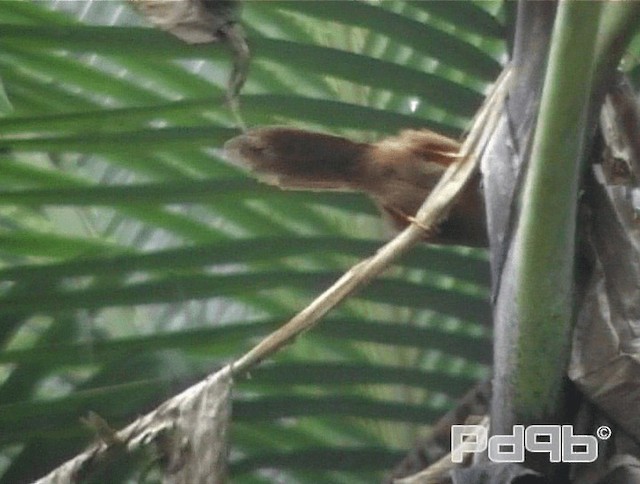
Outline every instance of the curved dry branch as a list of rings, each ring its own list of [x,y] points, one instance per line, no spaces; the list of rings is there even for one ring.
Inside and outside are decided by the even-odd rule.
[[[102,422],[101,440],[35,483],[52,484],[76,482],[95,471],[101,464],[121,452],[131,452],[152,444],[160,450],[162,461],[169,463],[165,468],[165,482],[189,484],[211,482],[222,482],[225,468],[227,426],[230,415],[230,394],[233,376],[245,373],[313,326],[328,312],[356,290],[370,282],[413,245],[422,240],[424,233],[443,219],[477,169],[480,155],[500,116],[503,98],[509,78],[509,70],[505,69],[479,112],[461,149],[459,160],[451,165],[418,212],[412,224],[380,249],[375,255],[356,264],[333,285],[287,323],[264,339],[238,360],[162,404],[153,411],[139,418],[120,431],[112,431]]]
[[[493,89],[475,119],[467,137],[462,145],[459,158],[447,170],[417,213],[411,225],[379,249],[375,255],[358,263],[346,272],[339,280],[283,326],[268,336],[232,365],[233,374],[238,375],[246,372],[290,342],[297,336],[313,327],[326,314],[348,296],[368,283],[390,266],[400,256],[423,238],[424,232],[432,229],[444,218],[465,186],[476,172],[479,158],[499,119],[502,103],[510,75],[508,67],[498,79]]]

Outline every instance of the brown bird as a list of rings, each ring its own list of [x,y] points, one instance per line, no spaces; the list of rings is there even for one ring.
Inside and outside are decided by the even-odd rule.
[[[402,131],[399,135],[387,138],[375,143],[356,142],[342,137],[286,127],[265,127],[251,130],[224,143],[225,155],[230,161],[241,164],[256,173],[260,180],[287,189],[358,191],[368,193],[397,230],[406,227],[448,166],[458,157],[459,142],[425,129]],[[438,228],[424,237],[427,241],[435,243],[485,247],[487,242],[484,201],[478,187],[479,175],[465,189],[445,220],[441,222]]]

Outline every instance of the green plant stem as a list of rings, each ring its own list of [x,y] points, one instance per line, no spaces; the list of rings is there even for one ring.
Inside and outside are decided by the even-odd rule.
[[[562,407],[562,392],[568,358],[572,317],[576,215],[580,169],[587,133],[588,109],[592,91],[597,35],[602,4],[565,1],[559,5],[553,36],[528,174],[525,182],[520,234],[515,246],[517,266],[516,312],[520,327],[516,358],[514,411],[517,421],[535,421],[558,415]]]
[[[611,2],[603,4],[601,19],[595,57],[597,61],[594,79],[596,86],[606,83],[618,65],[622,56],[627,48],[629,43],[640,28],[640,2]]]

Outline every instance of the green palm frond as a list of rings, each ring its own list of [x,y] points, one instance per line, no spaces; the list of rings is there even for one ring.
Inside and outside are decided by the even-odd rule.
[[[358,259],[373,254],[387,233],[369,200],[356,194],[283,192],[255,182],[221,159],[221,144],[239,131],[223,98],[231,64],[228,52],[219,45],[188,45],[148,25],[124,2],[0,2],[0,277],[1,348],[0,355],[0,482],[19,482],[38,477],[81,450],[93,437],[78,419],[93,410],[116,428],[239,355],[301,308]],[[391,468],[410,447],[416,435],[455,404],[455,400],[489,371],[490,349],[487,259],[484,251],[422,246],[331,314],[324,323],[238,384],[234,401],[231,470],[234,482],[373,482]],[[428,127],[453,136],[461,134],[501,67],[503,30],[498,3],[394,2],[247,2],[241,13],[253,55],[248,81],[240,96],[241,114],[247,125],[286,124],[370,139],[408,127]],[[154,480],[144,465],[127,462],[110,479]]]

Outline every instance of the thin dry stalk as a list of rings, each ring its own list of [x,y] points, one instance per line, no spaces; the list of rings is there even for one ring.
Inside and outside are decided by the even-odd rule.
[[[409,226],[390,241],[379,249],[375,255],[358,263],[350,269],[335,283],[283,326],[266,337],[252,349],[232,364],[232,371],[234,375],[245,373],[285,345],[290,343],[299,335],[316,325],[322,317],[352,293],[364,286],[385,270],[398,258],[424,237],[424,231],[435,227],[445,216],[477,169],[480,156],[498,121],[507,84],[510,76],[508,67],[503,72],[474,120],[468,135],[462,145],[458,159],[449,167],[422,206]]]
[[[179,417],[182,412],[183,427],[190,427],[193,422],[198,423],[201,412],[192,415],[192,402],[207,398],[223,406],[222,414],[229,416],[229,393],[232,383],[232,376],[245,373],[303,332],[317,324],[321,317],[352,293],[373,279],[413,245],[422,240],[425,230],[435,226],[446,214],[458,195],[476,171],[481,152],[494,129],[499,118],[509,76],[508,68],[502,74],[475,119],[471,129],[461,149],[459,160],[450,166],[416,215],[414,223],[381,248],[375,255],[356,264],[333,285],[287,323],[267,337],[234,363],[222,369],[165,402],[148,414],[137,419],[124,429],[117,432],[109,431],[109,436],[54,470],[37,483],[48,483],[75,482],[78,475],[90,475],[100,463],[120,452],[130,451],[154,440],[164,429],[177,427],[180,423]],[[212,383],[223,381],[222,386],[214,390],[212,396],[207,395],[212,391]],[[227,426],[223,422],[212,430],[219,433]],[[185,436],[190,442],[194,436]],[[219,439],[221,446],[224,439]]]

